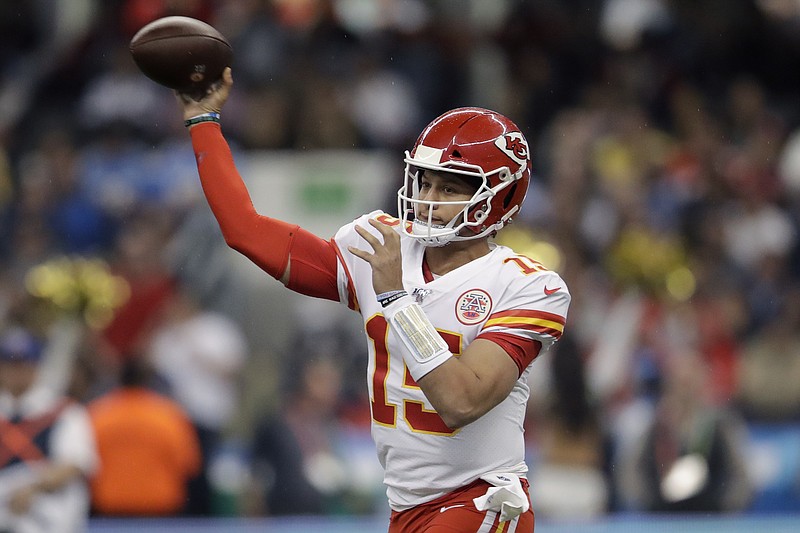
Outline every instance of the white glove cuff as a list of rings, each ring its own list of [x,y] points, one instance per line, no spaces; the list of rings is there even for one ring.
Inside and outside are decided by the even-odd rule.
[[[452,355],[446,343],[438,333],[418,303],[410,296],[406,295],[388,305],[383,311],[384,316],[390,326],[400,338],[408,350],[404,355],[405,363],[414,379],[418,380],[448,360]]]

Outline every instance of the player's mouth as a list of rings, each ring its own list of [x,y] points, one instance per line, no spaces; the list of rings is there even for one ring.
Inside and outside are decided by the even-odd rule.
[[[445,226],[444,222],[440,219],[435,217],[428,219],[427,216],[418,216],[415,221],[426,226],[429,226],[433,228],[444,228]]]

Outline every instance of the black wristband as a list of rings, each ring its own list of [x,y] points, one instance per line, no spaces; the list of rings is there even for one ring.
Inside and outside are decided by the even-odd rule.
[[[404,290],[397,290],[377,295],[378,302],[385,308],[393,302],[409,294]]]

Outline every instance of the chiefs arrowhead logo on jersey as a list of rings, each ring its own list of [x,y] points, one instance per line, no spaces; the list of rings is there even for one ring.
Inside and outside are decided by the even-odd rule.
[[[455,309],[457,318],[462,324],[469,325],[474,325],[479,323],[489,316],[492,306],[492,300],[488,293],[480,289],[472,289],[462,294],[457,300]]]
[[[520,132],[510,132],[496,138],[494,144],[509,157],[521,165],[525,165],[529,156],[529,151],[527,143],[523,136]]]

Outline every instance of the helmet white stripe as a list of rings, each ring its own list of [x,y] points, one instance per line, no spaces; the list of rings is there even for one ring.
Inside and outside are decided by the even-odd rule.
[[[418,145],[411,159],[415,162],[432,165],[440,165],[444,150],[430,147],[423,145]]]

